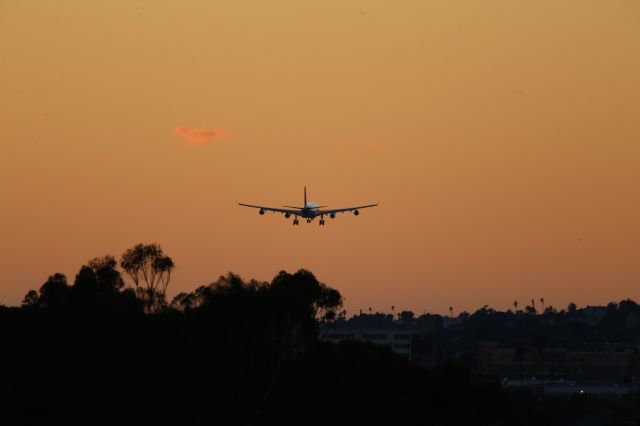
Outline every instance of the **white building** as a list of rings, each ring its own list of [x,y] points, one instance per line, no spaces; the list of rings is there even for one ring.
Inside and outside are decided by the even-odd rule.
[[[395,328],[387,329],[374,329],[362,328],[358,329],[352,328],[338,328],[326,327],[321,330],[320,335],[320,340],[324,341],[335,342],[346,341],[350,340],[368,342],[374,344],[387,346],[397,353],[409,360],[413,362],[412,355],[412,347],[415,337],[421,336],[417,330]]]

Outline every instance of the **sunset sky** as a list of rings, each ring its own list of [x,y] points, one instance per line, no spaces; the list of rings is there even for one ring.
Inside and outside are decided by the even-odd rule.
[[[451,304],[457,312],[488,304],[501,310],[542,297],[553,306],[596,304],[640,296],[640,3],[636,0],[422,0],[408,1],[296,0],[170,1],[2,0],[0,12],[0,303],[17,306],[28,289],[40,287],[51,273],[64,272],[72,282],[81,265],[97,255],[119,255],[137,242],[158,242],[177,264],[169,296],[209,283],[230,270],[246,278],[269,280],[280,270],[310,269],[321,281],[342,291],[348,311],[404,309],[445,313]],[[281,216],[238,207],[235,200],[276,206],[300,204],[305,184],[311,199],[335,208],[378,201],[381,205],[358,216],[342,215],[321,228],[316,222],[295,227]]]

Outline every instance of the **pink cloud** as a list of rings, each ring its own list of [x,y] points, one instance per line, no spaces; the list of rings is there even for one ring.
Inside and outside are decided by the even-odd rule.
[[[375,151],[381,148],[381,145],[378,143],[370,143],[368,144],[367,145],[367,149]]]
[[[231,133],[224,129],[216,128],[212,129],[196,128],[189,128],[184,126],[180,126],[174,129],[173,133],[179,135],[184,143],[191,146],[202,146],[207,145],[215,140],[222,140],[231,138]]]

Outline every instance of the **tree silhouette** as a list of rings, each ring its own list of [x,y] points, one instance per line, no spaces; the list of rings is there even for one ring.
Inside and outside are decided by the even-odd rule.
[[[343,301],[340,293],[335,289],[326,287],[325,285],[320,283],[321,289],[320,297],[316,303],[319,314],[319,319],[326,321],[335,319],[336,315],[336,309],[342,306]]]
[[[412,311],[401,311],[399,315],[401,321],[406,322],[404,323],[409,323],[414,320],[415,315]]]
[[[63,274],[53,274],[39,290],[26,293],[22,308],[0,307],[1,354],[5,362],[1,368],[0,407],[6,424],[79,423],[83,410],[102,413],[98,423],[115,424],[122,418],[133,424],[165,423],[188,424],[299,424],[302,417],[311,425],[328,424],[338,418],[353,424],[423,424],[427,413],[432,424],[566,424],[602,401],[595,397],[572,410],[561,411],[580,400],[555,401],[498,386],[496,372],[510,379],[519,379],[522,388],[527,374],[553,380],[556,341],[574,345],[607,342],[636,349],[640,338],[636,329],[640,307],[630,299],[595,311],[569,306],[569,313],[544,306],[547,316],[514,315],[484,306],[472,315],[462,311],[455,325],[446,323],[440,315],[426,314],[416,319],[409,310],[396,315],[411,332],[411,363],[386,347],[350,340],[332,344],[318,335],[339,326],[376,329],[378,323],[399,329],[394,316],[383,313],[346,317],[340,293],[320,282],[310,271],[281,272],[270,282],[246,281],[231,272],[191,292],[177,294],[168,310],[155,309],[142,316],[149,298],[143,271],[139,270],[139,293],[125,287],[114,257],[106,256],[91,260],[79,270],[71,288]],[[493,341],[510,350],[512,368],[491,370],[489,377],[478,366],[477,342]],[[637,421],[637,396],[608,401],[599,407],[619,418],[619,406],[632,414],[623,418]],[[619,374],[626,383],[632,381],[635,366]],[[157,403],[170,394],[172,402],[158,410]],[[318,401],[322,401],[326,409],[317,411]],[[163,283],[159,283],[156,297],[160,297]],[[535,312],[535,306],[527,306],[527,313]],[[597,424],[617,424],[621,422],[603,421]]]
[[[31,307],[35,307],[38,305],[39,299],[38,293],[34,290],[29,290],[25,296],[21,304],[22,307],[30,308]]]
[[[187,311],[195,307],[197,302],[196,297],[193,293],[186,293],[182,292],[175,296],[170,305],[171,308],[176,309],[183,312]]]
[[[166,291],[171,279],[171,273],[175,266],[173,261],[170,257],[165,255],[162,249],[159,245],[155,244],[138,244],[124,253],[121,258],[120,265],[134,283],[136,292],[145,302],[147,312],[152,312],[162,306],[165,301]]]
[[[328,287],[324,284],[319,282],[313,274],[306,270],[300,270],[294,274],[290,274],[282,270],[272,281],[270,289],[272,293],[283,306],[291,310],[297,320],[318,319],[322,319],[326,316],[327,312],[333,311],[342,306],[342,297],[338,291]]]
[[[113,293],[124,288],[124,282],[120,273],[117,269],[117,260],[112,256],[107,255],[102,257],[95,258],[89,261],[88,265],[95,274],[99,291],[104,294]]]
[[[513,307],[514,305],[515,312],[518,312],[518,302],[517,300],[513,302]]]
[[[84,311],[98,309],[116,312],[121,309],[138,311],[140,307],[139,301],[131,289],[124,289],[124,282],[120,273],[117,268],[117,263],[114,257],[108,255],[90,260],[87,264],[82,266],[75,278],[74,284],[69,291],[69,307],[76,311]]]
[[[70,295],[71,304],[76,308],[84,308],[93,307],[96,305],[98,298],[98,282],[94,272],[90,267],[85,265],[80,270],[76,276],[73,287],[71,288]]]
[[[50,276],[46,282],[40,287],[39,292],[38,305],[45,307],[61,307],[65,302],[70,289],[65,275],[60,273],[55,273],[54,275]]]

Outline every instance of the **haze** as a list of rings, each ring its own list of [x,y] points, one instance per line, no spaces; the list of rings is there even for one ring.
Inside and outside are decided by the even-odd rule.
[[[137,242],[158,242],[177,264],[170,295],[196,288],[231,270],[247,278],[269,280],[280,270],[311,269],[323,282],[342,291],[348,311],[406,309],[444,313],[452,304],[456,312],[485,305],[508,309],[513,301],[544,297],[547,305],[590,304],[640,297],[640,196],[640,3],[631,0],[587,1],[291,1],[30,1],[4,0],[0,7],[0,303],[16,305],[30,288],[38,288],[52,272],[63,272],[71,279],[89,258],[109,253],[117,256]],[[281,217],[236,207],[235,200],[276,206],[300,204],[305,184],[311,199],[336,208],[375,201],[381,205],[358,216],[340,215],[321,228],[317,223],[295,227]]]

